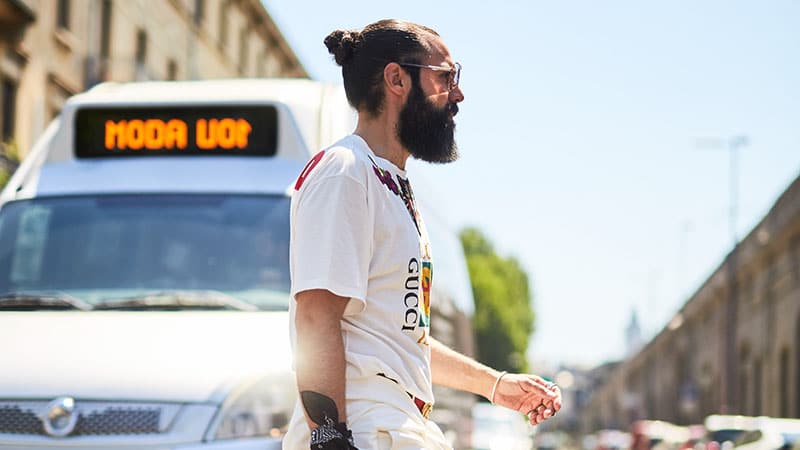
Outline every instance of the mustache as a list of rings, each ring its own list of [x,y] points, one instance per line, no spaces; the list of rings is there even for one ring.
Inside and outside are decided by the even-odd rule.
[[[446,109],[447,112],[454,116],[458,113],[459,109],[458,105],[455,103],[448,103]]]

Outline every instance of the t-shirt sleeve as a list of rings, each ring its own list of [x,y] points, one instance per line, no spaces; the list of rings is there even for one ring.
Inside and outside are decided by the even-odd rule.
[[[293,218],[291,243],[292,297],[300,292],[312,289],[325,289],[339,296],[351,298],[345,310],[345,315],[358,313],[366,307],[367,287],[372,246],[371,242],[373,222],[369,214],[366,188],[355,179],[346,175],[334,175],[315,180],[298,193]]]

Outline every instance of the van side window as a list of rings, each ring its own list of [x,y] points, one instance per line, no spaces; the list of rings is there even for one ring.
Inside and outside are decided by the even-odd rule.
[[[10,281],[17,286],[38,281],[41,275],[45,249],[47,232],[51,215],[51,209],[43,207],[32,207],[24,211],[21,215],[18,224],[17,237],[11,267]]]

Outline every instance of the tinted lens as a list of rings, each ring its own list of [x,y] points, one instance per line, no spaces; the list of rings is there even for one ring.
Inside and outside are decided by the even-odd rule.
[[[459,83],[460,78],[461,66],[459,63],[455,63],[455,66],[453,70],[451,70],[451,79],[450,81],[451,89],[457,87]]]

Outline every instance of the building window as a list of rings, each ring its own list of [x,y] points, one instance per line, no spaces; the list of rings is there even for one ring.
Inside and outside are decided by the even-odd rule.
[[[101,0],[100,5],[100,27],[98,37],[98,43],[99,53],[97,57],[96,65],[91,65],[91,70],[87,75],[87,86],[91,86],[99,82],[110,79],[110,73],[111,21],[111,0]],[[91,61],[95,60],[92,56]]]
[[[793,272],[795,284],[794,282],[795,288],[800,287],[800,236],[796,236],[792,241],[792,243],[790,246],[790,252]]]
[[[112,5],[111,0],[102,0],[101,5],[100,41],[100,56],[105,60],[109,57],[110,53],[111,29],[112,25],[111,18]]]
[[[241,74],[245,76],[248,66],[248,49],[249,29],[246,27],[241,30],[239,38],[239,69]]]
[[[57,27],[63,29],[69,29],[70,15],[70,0],[58,0],[57,6],[57,10],[56,23]]]
[[[167,65],[167,80],[168,80],[172,81],[177,80],[177,64],[175,60],[171,59],[169,59]]]
[[[779,386],[789,388],[789,350],[785,348],[780,352],[779,363]],[[789,417],[789,395],[778,395],[780,403],[779,408],[780,417]]]
[[[219,45],[222,49],[227,46],[228,30],[228,14],[230,7],[230,1],[226,0],[220,3],[219,18],[219,34],[218,39]]]
[[[144,65],[146,61],[147,49],[147,33],[143,30],[138,30],[137,35],[136,42],[136,46],[135,59],[136,63],[140,65]]]
[[[145,31],[141,29],[137,31],[135,55],[135,62],[136,80],[147,79],[146,68],[147,46],[147,35]]]
[[[204,17],[205,1],[203,0],[195,0],[194,13],[194,23],[198,25],[202,23]]]
[[[12,139],[14,135],[15,121],[16,92],[17,87],[14,81],[6,78],[2,79],[2,87],[0,90],[0,101],[2,101],[2,108],[0,111],[0,141],[8,141]]]
[[[737,409],[739,414],[746,414],[750,411],[749,388],[750,387],[748,374],[749,354],[749,346],[745,345],[741,350],[739,362],[738,383],[738,388]]]
[[[755,361],[753,369],[753,406],[752,415],[758,415],[762,414],[762,362],[760,358]]]
[[[795,328],[795,356],[794,360],[795,390],[795,413],[794,417],[800,417],[800,315],[798,317]]]

